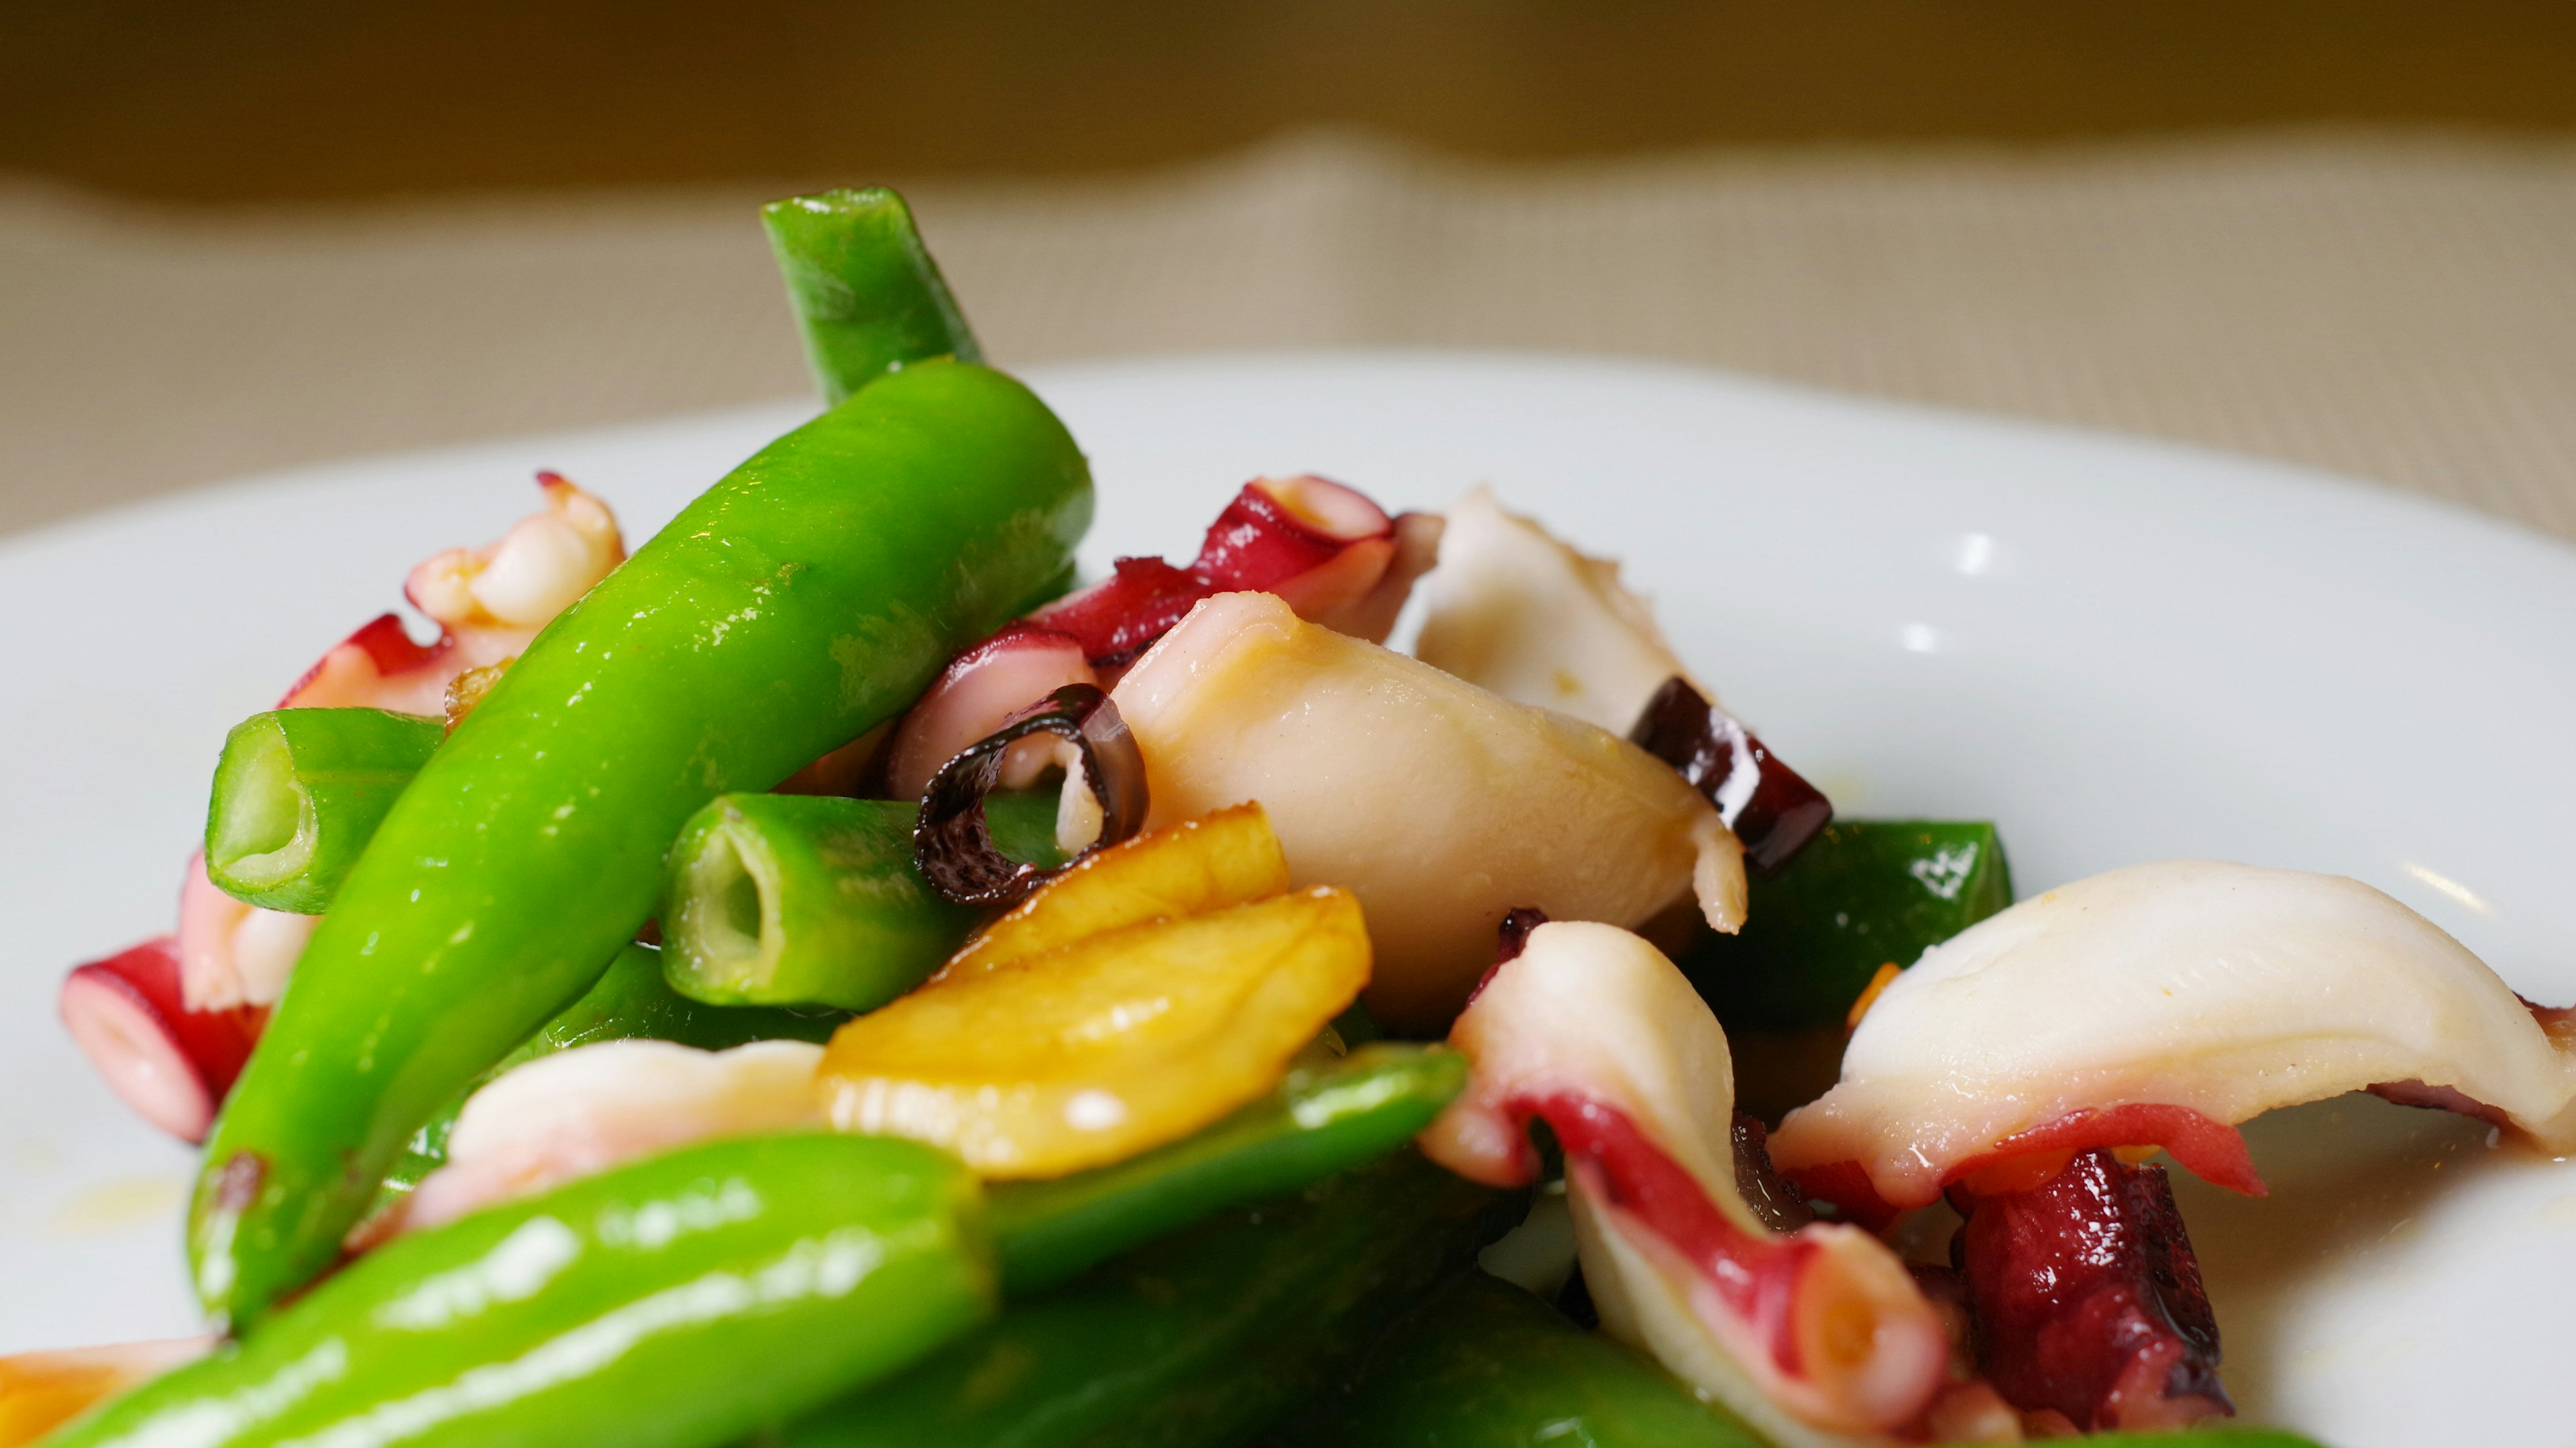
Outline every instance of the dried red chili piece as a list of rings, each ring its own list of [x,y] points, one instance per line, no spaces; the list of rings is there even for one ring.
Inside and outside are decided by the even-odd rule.
[[[1830,800],[1772,753],[1760,739],[1678,676],[1668,679],[1644,707],[1628,738],[1669,764],[1711,801],[1743,846],[1747,865],[1765,875],[1782,867],[1833,818]]]

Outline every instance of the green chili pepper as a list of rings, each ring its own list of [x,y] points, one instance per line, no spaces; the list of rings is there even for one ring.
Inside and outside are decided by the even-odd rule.
[[[1582,1329],[1529,1292],[1481,1272],[1471,1273],[1397,1328],[1369,1354],[1364,1370],[1302,1423],[1299,1441],[1368,1448],[1514,1448],[1559,1441],[1599,1448],[1768,1448],[1766,1440],[1719,1405],[1704,1403],[1647,1357]]]
[[[1925,949],[2012,904],[2012,885],[2001,842],[1990,822],[1836,821],[1822,831],[1775,877],[1753,879],[1747,923],[1738,936],[1703,935],[1681,964],[1730,1030],[1779,1031],[1840,1024],[1882,964],[1911,965]]]
[[[459,1094],[414,1136],[404,1155],[387,1175],[378,1206],[411,1190],[431,1171],[444,1164],[446,1143],[465,1100],[483,1084],[511,1068],[543,1056],[597,1042],[636,1039],[662,1040],[715,1051],[763,1040],[790,1039],[822,1043],[845,1017],[844,1013],[711,1006],[682,997],[666,985],[661,952],[645,945],[627,945],[591,989]]]
[[[1386,1326],[1516,1220],[1525,1197],[1473,1186],[1405,1151],[1253,1210],[1232,1212],[1109,1264],[1051,1294],[1010,1307],[999,1319],[895,1377],[796,1420],[773,1436],[778,1448],[1047,1448],[1070,1445],[1170,1448],[1237,1443],[1328,1386]]]
[[[255,1336],[152,1382],[47,1440],[50,1448],[243,1448],[292,1442],[314,1448],[365,1448],[416,1441],[457,1448],[599,1443],[629,1448],[703,1448],[883,1376],[990,1314],[991,1278],[973,1178],[950,1156],[910,1142],[815,1133],[731,1141],[664,1155],[388,1244],[329,1277]]]
[[[444,720],[369,708],[283,709],[254,716],[231,730],[217,764],[205,834],[205,866],[213,883],[238,899],[270,910],[321,914],[389,809],[445,738]]]
[[[863,1012],[896,998],[933,972],[963,943],[977,917],[933,892],[914,866],[912,833],[918,805],[894,801],[765,794],[729,794],[714,800],[684,826],[670,853],[661,914],[669,983],[680,995],[717,1004],[820,1005]]]
[[[190,1243],[196,1290],[215,1317],[241,1327],[324,1268],[411,1136],[461,1089],[587,988],[654,907],[664,849],[690,815],[720,793],[765,787],[907,706],[954,652],[1012,618],[1062,572],[1091,511],[1088,471],[1064,427],[1018,382],[976,366],[933,361],[889,375],[743,463],[541,633],[403,793],[325,917],[212,1135],[192,1209]]]
[[[838,189],[774,202],[763,207],[763,220],[801,328],[814,375],[827,403],[836,403],[881,375],[926,358],[947,356],[963,362],[980,362],[980,349],[901,197],[889,188]]]
[[[1055,1180],[998,1184],[989,1191],[989,1214],[1005,1289],[1015,1297],[1057,1285],[1118,1251],[1146,1242],[1217,1209],[1273,1198],[1393,1150],[1427,1126],[1466,1083],[1464,1059],[1443,1047],[1380,1045],[1363,1048],[1326,1067],[1295,1070],[1270,1097],[1186,1138],[1118,1164]]]

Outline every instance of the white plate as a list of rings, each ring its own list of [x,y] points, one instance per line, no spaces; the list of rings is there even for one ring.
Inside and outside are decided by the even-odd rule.
[[[2576,551],[2488,521],[2364,486],[2204,452],[1818,395],[1668,366],[1491,355],[1229,356],[1050,369],[1035,378],[1092,453],[1102,500],[1088,566],[1121,552],[1183,553],[1232,487],[1257,472],[1324,471],[1401,505],[1439,506],[1479,480],[1593,549],[1623,555],[1687,655],[1849,814],[1983,816],[2000,820],[2024,892],[2135,860],[2196,854],[2351,874],[2389,891],[2459,935],[2534,999],[2576,1000],[2576,666]],[[0,993],[0,1350],[180,1333],[192,1326],[177,1267],[177,1212],[190,1158],[122,1112],[59,1034],[51,1003],[63,967],[165,929],[219,740],[353,625],[393,602],[407,566],[438,547],[485,540],[533,504],[530,470],[555,466],[610,500],[637,539],[804,409],[783,406],[304,471],[122,512],[0,543],[0,787],[10,821],[0,905],[10,936]],[[2560,1305],[2576,1275],[2576,1169],[2484,1149],[2480,1127],[2359,1099],[2285,1114],[2251,1133],[2276,1196],[2256,1203],[2186,1192],[2242,1406],[2346,1446],[2567,1443],[2563,1381],[2576,1330]]]

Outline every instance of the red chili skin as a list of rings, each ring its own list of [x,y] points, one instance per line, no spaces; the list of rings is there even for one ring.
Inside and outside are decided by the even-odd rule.
[[[1671,765],[1714,804],[1744,846],[1747,867],[1767,875],[1785,866],[1833,817],[1831,802],[1732,716],[1706,699],[1684,678],[1668,679],[1648,702],[1629,733],[1630,740]],[[1740,805],[1728,804],[1728,789],[1739,767],[1750,771],[1754,787]]]
[[[1789,1236],[1767,1237],[1748,1233],[1727,1217],[1710,1199],[1697,1180],[1651,1140],[1619,1108],[1580,1093],[1566,1092],[1512,1101],[1511,1109],[1545,1120],[1565,1153],[1568,1173],[1599,1200],[1620,1209],[1663,1240],[1697,1269],[1735,1315],[1755,1325],[1782,1372],[1797,1376],[1803,1370],[1791,1312],[1806,1263],[1818,1248],[1811,1240]]]
[[[2008,1401],[2025,1412],[2055,1410],[2084,1430],[2167,1428],[2234,1411],[2217,1374],[2219,1334],[2189,1241],[2162,1167],[2124,1165],[2107,1149],[2082,1152],[2046,1183],[2030,1190],[1977,1198],[1954,1192],[1968,1216],[1952,1247],[1973,1303],[1977,1342],[1987,1375]]]
[[[66,978],[61,1002],[67,1025],[81,1008],[81,995],[92,990],[107,993],[136,1013],[136,1024],[157,1034],[157,1046],[192,1075],[205,1098],[201,1119],[191,1122],[155,1120],[190,1142],[201,1141],[218,1107],[236,1080],[263,1028],[268,1012],[254,1007],[191,1013],[184,1008],[175,936],[161,936],[110,957],[76,967]],[[97,1061],[111,1086],[126,1094],[114,1061]]]

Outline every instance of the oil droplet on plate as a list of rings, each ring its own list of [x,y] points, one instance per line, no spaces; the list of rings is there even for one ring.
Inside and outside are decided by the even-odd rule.
[[[171,1176],[142,1176],[116,1179],[81,1192],[52,1215],[47,1225],[55,1232],[70,1235],[113,1231],[174,1216],[185,1202],[186,1182]]]

